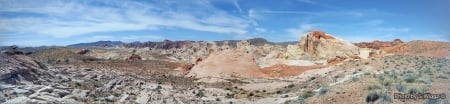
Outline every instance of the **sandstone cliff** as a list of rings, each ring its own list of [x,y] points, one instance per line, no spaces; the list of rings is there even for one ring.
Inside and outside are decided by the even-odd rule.
[[[349,42],[346,41],[338,38],[336,38],[330,35],[320,31],[311,31],[301,37],[299,44],[297,44],[298,47],[306,53],[310,55],[313,61],[314,60],[325,60],[339,56],[340,57],[347,57],[357,55],[359,54],[358,50],[359,48]]]

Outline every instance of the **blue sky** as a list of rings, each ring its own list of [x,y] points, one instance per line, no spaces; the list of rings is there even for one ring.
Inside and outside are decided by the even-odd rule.
[[[448,0],[141,0],[17,0],[0,0],[0,45],[10,45],[14,44],[25,46],[56,45],[65,45],[84,42],[92,42],[102,40],[117,40],[126,42],[141,41],[160,41],[165,39],[174,40],[201,40],[206,41],[240,39],[245,39],[257,37],[262,37],[274,42],[295,41],[303,34],[309,30],[321,30],[340,38],[353,42],[380,40],[391,40],[399,38],[405,41],[416,40],[428,40],[449,41],[449,14]]]

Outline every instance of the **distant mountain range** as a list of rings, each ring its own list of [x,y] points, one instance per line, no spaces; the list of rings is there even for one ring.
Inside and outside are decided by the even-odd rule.
[[[190,40],[182,41],[175,41],[166,40],[158,42],[153,41],[141,42],[135,42],[127,43],[119,41],[100,41],[88,43],[80,43],[76,44],[68,45],[68,47],[79,47],[77,48],[84,47],[103,46],[115,46],[122,45],[126,47],[145,47],[164,48],[178,48],[182,46],[183,45],[198,42],[203,42],[201,41],[188,41]],[[297,43],[297,41],[281,42],[270,42],[263,38],[253,38],[251,39],[247,39],[251,45],[260,46],[267,44],[288,45],[292,45]],[[236,43],[243,40],[223,40],[221,41],[212,41],[216,43],[217,43],[218,46],[220,46],[226,41],[227,41],[230,46],[236,46]]]
[[[100,46],[115,46],[119,45],[124,44],[124,42],[118,41],[96,41],[98,42],[84,43],[80,43],[76,44],[68,45],[68,47],[85,47]]]

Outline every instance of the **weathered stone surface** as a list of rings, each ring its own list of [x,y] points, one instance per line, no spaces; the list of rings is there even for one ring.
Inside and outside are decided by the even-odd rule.
[[[266,75],[260,71],[260,69],[253,58],[249,54],[236,50],[225,50],[225,51],[214,53],[209,56],[204,60],[199,63],[199,64],[194,66],[187,76],[198,77],[198,78],[207,77],[240,77],[249,78],[262,77],[266,77]]]
[[[341,39],[332,36],[323,32],[317,31],[311,31],[301,37],[298,47],[311,56],[312,60],[327,60],[331,58],[333,58],[337,56],[343,57],[347,57],[355,55],[358,55],[358,49],[360,49],[351,43]]]

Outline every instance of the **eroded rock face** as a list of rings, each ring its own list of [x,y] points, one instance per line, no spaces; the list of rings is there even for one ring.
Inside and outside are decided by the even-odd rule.
[[[12,84],[27,83],[32,83],[32,81],[38,80],[38,75],[37,71],[45,69],[45,66],[42,65],[29,57],[25,56],[21,54],[17,54],[17,52],[13,53],[3,53],[2,51],[0,59],[1,66],[0,67],[0,82],[3,83]]]
[[[309,54],[312,58],[312,60],[325,60],[336,57],[336,56],[345,57],[353,56],[358,54],[358,47],[357,47],[349,42],[346,41],[332,36],[323,32],[317,31],[311,31],[306,34],[306,35],[302,36],[298,45],[298,47],[304,51],[304,52]]]
[[[398,53],[402,52],[407,48],[407,44],[406,44],[402,41],[400,39],[396,39],[392,41],[378,41],[378,40],[371,42],[365,42],[355,43],[355,45],[361,48],[363,48],[374,49],[370,52],[369,57],[373,57],[382,56],[383,54]]]
[[[267,76],[263,73],[262,73],[260,69],[254,60],[253,57],[246,53],[243,53],[239,51],[235,50],[224,50],[224,51],[212,53],[207,58],[202,61],[197,65],[194,66],[188,74],[187,76],[192,77],[202,78],[209,77],[233,77],[252,78],[265,77]]]
[[[380,41],[376,40],[372,42],[364,42],[356,43],[355,45],[361,48],[367,48],[378,49],[382,49],[388,47],[394,47],[394,46],[403,44],[404,42],[399,39],[396,39],[392,41]]]

